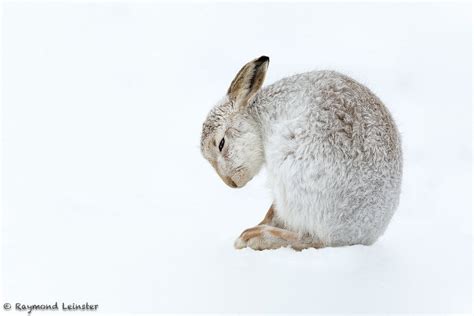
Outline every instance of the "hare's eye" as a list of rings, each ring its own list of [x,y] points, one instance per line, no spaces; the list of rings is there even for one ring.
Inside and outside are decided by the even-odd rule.
[[[223,137],[219,144],[219,151],[222,151],[223,148],[225,143],[225,139]]]

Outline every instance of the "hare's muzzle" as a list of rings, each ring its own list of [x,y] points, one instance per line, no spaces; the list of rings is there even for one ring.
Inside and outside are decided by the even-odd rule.
[[[226,184],[230,187],[233,188],[238,188],[237,184],[230,178],[232,177],[224,176],[223,176],[218,173],[221,178],[224,182]]]
[[[228,182],[227,183],[230,187],[234,188],[238,188],[237,184],[232,180],[233,179],[228,178]]]

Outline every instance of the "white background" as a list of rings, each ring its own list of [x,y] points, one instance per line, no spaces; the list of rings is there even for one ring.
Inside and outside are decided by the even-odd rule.
[[[176,4],[130,3],[97,3],[3,4],[2,182],[2,303],[45,304],[57,301],[100,304],[100,311],[215,312],[467,312],[471,309],[471,4],[350,3],[280,4]],[[233,250],[233,241],[243,230],[260,222],[272,200],[265,184],[264,172],[240,191],[226,187],[198,151],[202,121],[211,107],[224,94],[234,75],[245,62],[264,54],[271,58],[266,84],[271,83],[284,76],[313,69],[334,69],[349,75],[370,87],[389,107],[403,136],[404,162],[403,189],[400,206],[385,235],[372,247],[357,246],[295,252],[289,249],[261,252]]]

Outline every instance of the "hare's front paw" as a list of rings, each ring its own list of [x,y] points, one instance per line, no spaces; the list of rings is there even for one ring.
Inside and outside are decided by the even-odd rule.
[[[247,247],[249,247],[255,250],[276,249],[281,247],[285,247],[289,245],[288,241],[279,233],[277,228],[265,225],[260,225],[245,230],[234,243],[234,247],[237,249],[241,249]]]

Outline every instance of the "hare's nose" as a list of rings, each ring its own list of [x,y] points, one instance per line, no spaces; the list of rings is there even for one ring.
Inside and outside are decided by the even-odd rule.
[[[229,177],[228,180],[228,185],[233,188],[237,188],[238,187],[236,183]]]
[[[218,172],[217,172],[218,174],[225,184],[227,184],[229,187],[236,188],[238,187],[236,183],[230,178],[232,177],[222,175]]]

